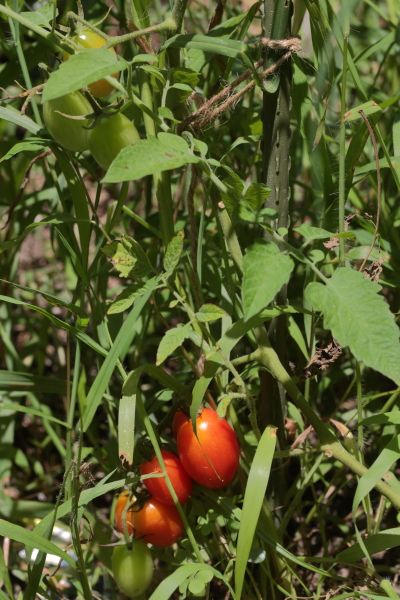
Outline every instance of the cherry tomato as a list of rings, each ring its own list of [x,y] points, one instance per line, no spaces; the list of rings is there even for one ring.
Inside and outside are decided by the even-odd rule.
[[[89,131],[87,128],[89,124],[89,119],[78,120],[69,117],[90,115],[93,111],[91,106],[87,99],[79,92],[75,92],[43,103],[43,117],[45,125],[52,137],[63,147],[73,151],[79,152],[88,148],[89,144]]]
[[[112,567],[113,575],[119,589],[129,598],[135,598],[142,595],[151,583],[154,569],[153,563],[150,551],[144,543],[139,540],[134,540],[131,550],[125,546],[118,546],[113,550],[112,559]]]
[[[192,488],[192,483],[190,478],[184,469],[179,459],[174,453],[164,450],[163,449],[162,454],[165,465],[166,471],[174,488],[176,494],[180,503],[185,503],[191,494]],[[153,478],[147,478],[142,481],[153,498],[165,504],[174,505],[174,502],[163,477],[157,477]],[[140,468],[141,475],[156,474],[162,473],[162,469],[158,459],[154,456],[151,460],[142,464]]]
[[[160,547],[172,545],[182,536],[184,529],[182,521],[175,507],[170,505],[164,504],[153,498],[145,502],[141,508],[127,505],[129,501],[129,494],[124,492],[118,497],[115,513],[115,527],[119,532],[124,532],[124,515],[127,533],[144,541]]]
[[[91,130],[89,140],[89,148],[97,163],[105,169],[107,169],[115,158],[123,148],[136,142],[141,139],[135,126],[126,116],[121,113],[112,114],[114,115],[101,117],[95,127]]]
[[[93,49],[94,48],[100,48],[106,45],[107,41],[101,36],[95,32],[88,29],[82,29],[77,35],[72,38],[74,42],[83,48]],[[93,96],[97,98],[101,98],[109,95],[114,89],[112,85],[106,79],[102,79],[88,85],[89,89]],[[63,57],[65,61],[71,56],[69,53],[64,53]],[[116,55],[114,48],[109,48],[109,51]],[[118,79],[119,73],[117,73],[112,76]]]
[[[178,430],[177,441],[178,453],[183,466],[192,479],[207,488],[223,488],[231,482],[237,471],[239,463],[240,450],[236,434],[227,421],[219,416],[214,410],[205,408],[196,420],[196,434],[193,429],[191,421],[188,417]]]
[[[139,511],[130,511],[130,517],[133,522],[134,536],[158,547],[162,547],[171,545],[181,538],[184,530],[183,524],[178,512],[174,506],[164,504],[153,498],[145,502],[145,503]]]

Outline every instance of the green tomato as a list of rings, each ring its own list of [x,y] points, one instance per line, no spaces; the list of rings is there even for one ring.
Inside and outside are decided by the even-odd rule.
[[[112,567],[113,575],[119,589],[129,598],[136,598],[142,595],[151,583],[154,568],[150,551],[144,542],[135,539],[131,549],[125,546],[118,546],[114,549],[112,557]]]
[[[91,131],[89,139],[89,148],[97,163],[105,169],[107,169],[115,158],[123,148],[136,142],[140,139],[137,129],[129,119],[121,113],[117,113],[110,116],[101,117],[99,121]]]
[[[76,152],[80,152],[87,149],[89,145],[89,131],[87,128],[90,123],[88,119],[79,120],[70,118],[64,115],[77,116],[84,116],[93,113],[92,108],[88,100],[79,92],[75,92],[43,103],[43,116],[45,125],[50,134],[59,144],[65,148]]]

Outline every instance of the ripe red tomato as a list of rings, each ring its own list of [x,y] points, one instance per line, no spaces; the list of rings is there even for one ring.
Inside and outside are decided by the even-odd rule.
[[[105,38],[93,31],[88,29],[82,29],[78,34],[72,38],[74,42],[83,48],[91,49],[94,48],[100,48],[106,45],[107,42]],[[94,97],[99,98],[107,96],[113,91],[113,87],[106,79],[102,79],[88,85],[90,91]],[[64,53],[63,57],[65,61],[70,57],[70,53]],[[109,47],[109,51],[115,54],[115,50]],[[117,73],[112,76],[118,79],[119,73]]]
[[[182,536],[184,529],[183,523],[175,506],[164,504],[153,498],[151,498],[140,508],[128,506],[125,512],[125,520],[127,533],[148,543],[161,547],[172,545]],[[123,516],[124,518],[124,509],[129,499],[129,493],[122,493],[118,499],[115,514],[115,528],[122,533],[124,529]]]
[[[174,453],[164,450],[163,449],[162,454],[165,465],[166,471],[169,477],[179,501],[181,504],[185,503],[191,494],[192,488],[192,483],[190,478],[184,469],[179,459]],[[163,477],[158,477],[154,478],[147,478],[142,481],[153,498],[165,504],[174,505],[174,502]],[[157,474],[162,473],[162,469],[158,459],[154,456],[151,460],[146,462],[141,465],[140,470],[141,475]]]
[[[112,114],[114,115],[101,117],[94,127],[90,132],[89,139],[89,148],[97,163],[105,169],[107,169],[118,154],[123,148],[136,142],[140,139],[139,133],[134,125],[126,116],[121,113]]]
[[[86,98],[79,92],[75,92],[43,103],[43,117],[45,125],[51,135],[61,146],[75,152],[80,152],[88,148],[89,144],[89,131],[88,127],[90,123],[88,119],[75,119],[70,117],[81,117],[92,114],[92,107]]]
[[[131,549],[125,546],[118,546],[113,550],[112,559],[112,569],[114,578],[120,590],[129,598],[136,598],[144,593],[150,584],[152,579],[154,568],[150,551],[144,543],[139,540],[134,541]]]
[[[231,482],[237,471],[239,463],[240,450],[236,434],[227,421],[219,416],[214,410],[205,408],[196,419],[196,434],[193,429],[191,420],[187,418],[185,422],[179,426],[177,438],[178,453],[183,466],[192,479],[207,488],[223,488]]]
[[[134,536],[158,547],[162,547],[171,545],[181,538],[184,530],[182,521],[175,507],[162,503],[157,500],[152,498],[146,502],[140,510],[136,511],[130,511],[130,517],[133,522]]]

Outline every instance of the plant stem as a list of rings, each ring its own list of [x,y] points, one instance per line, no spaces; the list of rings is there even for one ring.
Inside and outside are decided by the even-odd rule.
[[[153,177],[159,209],[161,236],[166,246],[174,234],[173,209],[171,190],[170,175],[167,171]],[[139,72],[139,78],[141,89],[141,97],[143,104],[153,112],[153,94],[146,74]],[[148,114],[144,113],[144,123],[147,137],[156,137],[156,128],[154,120]]]
[[[182,28],[184,16],[187,6],[189,0],[175,0],[174,5],[172,11],[172,16],[175,22],[175,32],[180,33]]]
[[[344,38],[343,51],[342,83],[341,90],[341,108],[340,123],[339,146],[339,223],[338,225],[339,233],[344,233],[345,227],[345,213],[346,191],[346,171],[345,173],[346,145],[345,116],[346,106],[347,59],[348,39],[346,35]],[[345,240],[342,235],[339,239],[339,258],[342,265],[345,263]]]
[[[49,38],[51,36],[51,32],[45,29],[40,26],[35,24],[28,19],[6,6],[0,4],[0,13],[9,18],[18,22],[22,25],[28,29],[35,32],[36,34],[45,39]]]
[[[23,76],[24,80],[25,86],[28,90],[32,89],[32,83],[29,72],[26,62],[25,57],[22,46],[20,42],[20,37],[19,24],[14,24],[12,18],[9,18],[9,23],[10,27],[14,40],[17,54]],[[31,103],[32,108],[36,122],[40,125],[42,125],[42,121],[40,112],[34,99]]]
[[[96,27],[79,15],[72,11],[70,11],[67,16],[72,19],[84,25],[89,29],[99,34],[107,40],[105,47],[110,48],[117,45],[154,32],[171,31],[175,30],[176,26],[176,23],[174,18],[170,16],[160,23],[152,26],[117,36],[109,36]]]

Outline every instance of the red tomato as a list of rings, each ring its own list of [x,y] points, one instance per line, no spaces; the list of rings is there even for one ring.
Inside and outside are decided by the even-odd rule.
[[[164,450],[163,449],[162,454],[165,465],[166,471],[174,488],[176,494],[180,503],[185,503],[191,494],[192,488],[192,483],[190,478],[184,469],[179,459],[174,453]],[[142,481],[154,499],[166,504],[175,505],[166,483],[164,477],[156,477],[154,478],[147,478]],[[141,475],[156,474],[162,473],[162,469],[158,459],[154,456],[151,460],[142,464],[140,468]]]
[[[183,523],[175,506],[164,504],[153,498],[145,502],[141,508],[138,508],[133,505],[125,508],[129,500],[129,496],[128,492],[123,492],[118,499],[115,511],[115,528],[122,533],[124,529],[123,519],[125,515],[126,530],[128,534],[159,547],[169,546],[176,542],[182,536],[184,529]]]
[[[178,512],[175,507],[162,503],[157,500],[152,498],[146,502],[140,510],[136,511],[130,511],[130,516],[133,522],[134,535],[135,537],[159,547],[163,547],[171,545],[181,538],[184,530],[183,524]]]
[[[192,479],[207,488],[223,488],[231,482],[237,471],[239,463],[240,450],[236,434],[227,421],[219,416],[214,410],[205,408],[196,420],[196,434],[193,429],[191,420],[187,418],[185,422],[180,425],[177,436],[177,444],[179,456],[183,466]]]

